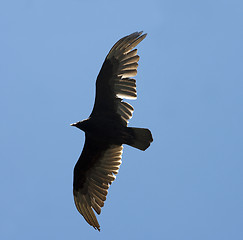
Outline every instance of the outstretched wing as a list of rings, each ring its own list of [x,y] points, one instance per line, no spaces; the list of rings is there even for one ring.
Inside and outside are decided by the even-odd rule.
[[[86,136],[84,148],[78,161],[75,166],[74,171],[74,176],[73,191],[75,204],[78,210],[82,215],[88,223],[96,229],[100,230],[100,226],[95,215],[93,209],[97,214],[101,214],[101,209],[104,205],[110,184],[115,180],[115,176],[118,172],[121,162],[122,151],[123,147],[120,145],[110,145],[98,143]]]
[[[127,125],[128,120],[132,117],[132,114],[134,110],[132,106],[128,103],[121,101],[124,99],[137,99],[136,84],[136,80],[131,77],[136,77],[139,58],[137,54],[137,49],[132,50],[146,37],[146,33],[142,35],[142,32],[136,32],[121,39],[112,47],[105,60],[96,81],[96,95],[94,107],[91,116],[103,114],[101,115],[113,118],[120,117],[124,125]]]

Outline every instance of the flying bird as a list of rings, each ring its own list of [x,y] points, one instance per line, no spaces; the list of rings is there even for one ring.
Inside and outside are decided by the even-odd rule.
[[[97,220],[95,213],[100,214],[105,202],[109,187],[116,177],[115,176],[118,172],[121,163],[123,143],[144,151],[148,148],[153,140],[149,129],[141,128],[127,127],[128,120],[132,117],[133,107],[122,99],[137,99],[136,82],[132,77],[136,76],[139,58],[137,54],[137,49],[133,49],[147,36],[141,32],[135,32],[119,40],[111,49],[105,59],[96,81],[96,93],[94,106],[91,115],[87,119],[70,125],[77,127],[85,132],[85,141],[83,150],[74,168],[73,190],[74,200],[77,209],[87,222],[96,229],[100,231],[100,226]]]

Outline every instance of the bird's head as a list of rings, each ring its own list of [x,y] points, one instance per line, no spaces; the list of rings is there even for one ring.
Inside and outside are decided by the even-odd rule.
[[[81,130],[86,131],[87,129],[87,125],[88,119],[81,121],[71,124],[70,125],[70,126],[74,126],[80,129]]]

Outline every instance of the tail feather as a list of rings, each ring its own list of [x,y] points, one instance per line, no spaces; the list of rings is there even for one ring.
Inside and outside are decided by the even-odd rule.
[[[153,140],[152,135],[149,129],[139,128],[129,127],[129,129],[131,129],[133,137],[132,141],[127,145],[129,145],[133,147],[137,148],[144,151],[145,150],[150,146],[150,144]]]

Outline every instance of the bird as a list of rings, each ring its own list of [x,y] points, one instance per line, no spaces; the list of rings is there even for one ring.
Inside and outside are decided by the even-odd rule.
[[[121,163],[123,148],[123,144],[125,144],[144,151],[148,148],[153,140],[150,129],[142,128],[128,127],[127,125],[132,116],[134,109],[130,104],[124,101],[124,99],[137,99],[136,80],[132,77],[136,76],[139,58],[137,54],[137,49],[133,49],[148,35],[142,32],[135,32],[122,38],[114,44],[106,57],[96,80],[96,87],[94,107],[88,119],[71,124],[76,127],[85,132],[85,143],[81,154],[74,168],[73,179],[73,191],[74,201],[77,209],[87,222],[95,229],[100,231],[100,226],[94,212],[99,215],[106,199],[109,187],[115,179]]]

